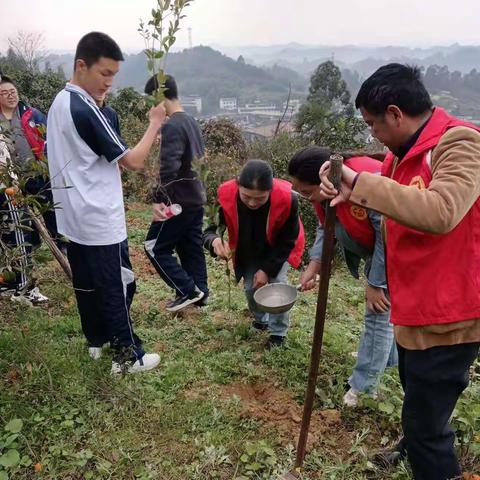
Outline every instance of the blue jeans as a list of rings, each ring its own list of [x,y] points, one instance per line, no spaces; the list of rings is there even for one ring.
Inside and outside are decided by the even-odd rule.
[[[243,273],[244,283],[244,289],[248,304],[249,309],[253,314],[257,322],[262,323],[268,326],[268,330],[270,335],[286,337],[290,321],[289,312],[278,314],[271,314],[260,311],[254,299],[254,294],[255,290],[252,288],[254,275],[258,271],[258,267],[252,265],[245,268]],[[289,264],[286,262],[282,267],[276,277],[269,278],[269,283],[288,283],[288,276]]]
[[[386,368],[394,366],[398,364],[398,355],[394,339],[393,326],[390,322],[390,312],[384,313],[377,313],[366,308],[364,320],[365,323],[359,346],[357,361],[352,374],[348,381],[349,385],[354,389],[360,392],[371,393],[375,393],[381,376]]]
[[[202,238],[203,219],[204,211],[202,207],[197,209],[186,209],[179,215],[162,222],[153,222],[150,227],[144,245],[147,256],[161,277],[171,289],[175,289],[176,295],[181,296],[192,294],[196,285],[208,298],[207,273],[205,256]],[[177,253],[178,259],[173,255]]]

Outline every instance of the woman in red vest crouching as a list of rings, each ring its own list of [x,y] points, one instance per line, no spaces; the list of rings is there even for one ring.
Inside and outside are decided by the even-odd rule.
[[[210,225],[204,233],[204,244],[211,254],[226,259],[232,258],[237,282],[243,278],[245,292],[249,308],[254,316],[253,327],[260,330],[268,330],[269,338],[266,347],[281,346],[285,339],[289,325],[289,313],[277,314],[265,314],[259,310],[253,298],[255,290],[269,283],[288,282],[287,275],[290,265],[297,269],[300,265],[305,243],[303,227],[298,214],[298,202],[289,182],[273,178],[273,173],[269,164],[261,160],[250,160],[244,166],[238,178],[223,183],[218,189],[219,217],[219,225]],[[228,244],[217,233],[223,227],[228,229]]]
[[[405,393],[402,414],[403,439],[394,451],[384,454],[384,460],[393,461],[407,454],[416,480],[444,480],[461,477],[461,471],[454,448],[455,436],[448,423],[459,397],[468,384],[470,367],[478,356],[480,339],[480,128],[451,116],[439,107],[433,107],[430,97],[422,82],[419,69],[398,64],[390,64],[382,67],[363,83],[356,99],[356,105],[375,137],[391,149],[382,167],[382,177],[366,172],[358,173],[344,164],[340,193],[336,191],[328,179],[328,162],[321,168],[322,190],[335,204],[344,201],[381,212],[386,218],[386,244],[388,280],[391,297],[391,318],[398,347],[400,380]]]
[[[343,398],[344,405],[352,407],[358,405],[358,393],[366,393],[375,397],[380,378],[386,368],[397,364],[397,355],[392,326],[390,322],[390,302],[388,297],[383,244],[381,229],[381,216],[376,212],[347,203],[338,206],[335,233],[344,255],[345,260],[351,274],[358,279],[361,259],[365,261],[366,286],[365,291],[366,305],[363,331],[358,350],[357,360],[353,372],[348,381],[350,388]],[[315,242],[310,251],[310,263],[301,276],[300,282],[304,291],[315,287],[314,279],[320,271],[320,265],[324,234],[323,225],[325,217],[324,203],[325,199],[319,190],[320,180],[318,173],[319,169],[330,157],[333,152],[329,148],[312,146],[297,152],[290,161],[288,167],[289,174],[292,178],[293,188],[303,197],[311,201],[317,213],[319,221]],[[367,156],[355,156],[344,154],[345,164],[358,172],[365,171],[380,174],[382,163]]]

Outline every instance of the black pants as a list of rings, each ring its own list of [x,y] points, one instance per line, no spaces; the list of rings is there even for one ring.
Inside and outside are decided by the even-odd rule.
[[[1,225],[0,234],[0,238],[5,245],[14,252],[12,264],[12,277],[8,276],[8,279],[5,284],[0,286],[13,290],[22,291],[32,286],[31,276],[30,274],[32,266],[32,233],[31,220],[25,209],[19,208],[14,201],[5,192],[0,195],[0,219]],[[5,267],[1,264],[0,267]]]
[[[50,185],[50,181],[41,176],[37,177],[29,178],[25,185],[25,193],[31,195],[35,195],[42,209],[42,216],[46,227],[50,235],[59,247],[63,246],[59,238],[57,227],[55,212],[53,208],[53,197]],[[35,246],[40,245],[41,241],[40,235],[35,229],[32,233],[31,243]]]
[[[163,280],[181,296],[190,294],[196,286],[208,296],[207,274],[205,256],[203,246],[203,218],[204,210],[201,208],[192,210],[185,210],[179,215],[162,222],[153,222],[147,234],[145,245],[145,250],[150,260]],[[173,254],[175,250],[177,254],[180,264]]]
[[[416,480],[447,480],[460,476],[461,472],[454,448],[455,435],[449,426],[449,420],[459,397],[468,384],[470,367],[479,353],[479,342],[449,346],[434,347],[426,350],[406,350],[398,344],[400,378],[405,394],[402,415],[402,424],[408,458]]]
[[[129,257],[127,240],[121,243],[103,246],[85,246],[70,241],[67,245],[67,253],[72,271],[74,287],[83,331],[90,347],[99,347],[108,342],[118,351],[128,348],[132,348],[132,357],[140,358],[145,353],[142,349],[140,339],[134,334],[130,314],[130,308],[136,288],[134,277]]]

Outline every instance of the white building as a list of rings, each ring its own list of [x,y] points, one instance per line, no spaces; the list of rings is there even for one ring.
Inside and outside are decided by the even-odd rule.
[[[197,114],[201,114],[202,110],[202,99],[201,97],[196,95],[191,95],[193,96],[187,96],[183,97],[180,99],[182,106],[185,110],[194,110]]]
[[[274,116],[279,114],[280,112],[274,104],[269,104],[263,103],[259,101],[256,101],[250,104],[247,104],[243,107],[238,107],[238,113],[241,114],[250,114],[248,113],[255,114],[272,115]]]
[[[220,110],[234,111],[237,110],[237,98],[231,97],[229,98],[220,98],[219,105]]]
[[[282,111],[285,111],[287,108],[287,115],[294,115],[298,113],[300,109],[301,105],[301,101],[298,99],[291,99],[288,104],[288,110],[287,107],[287,102],[284,102],[282,106]]]

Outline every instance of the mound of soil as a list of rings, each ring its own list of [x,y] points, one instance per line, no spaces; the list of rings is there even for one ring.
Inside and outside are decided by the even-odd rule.
[[[228,398],[239,397],[242,406],[241,417],[252,418],[261,422],[266,429],[276,429],[282,442],[297,444],[303,409],[292,397],[290,393],[270,383],[259,383],[252,385],[241,383],[236,383],[222,388],[221,393],[221,398]],[[334,431],[336,436],[349,434],[342,429],[340,411],[332,409],[313,411],[307,445],[308,451],[325,436],[331,436]]]

